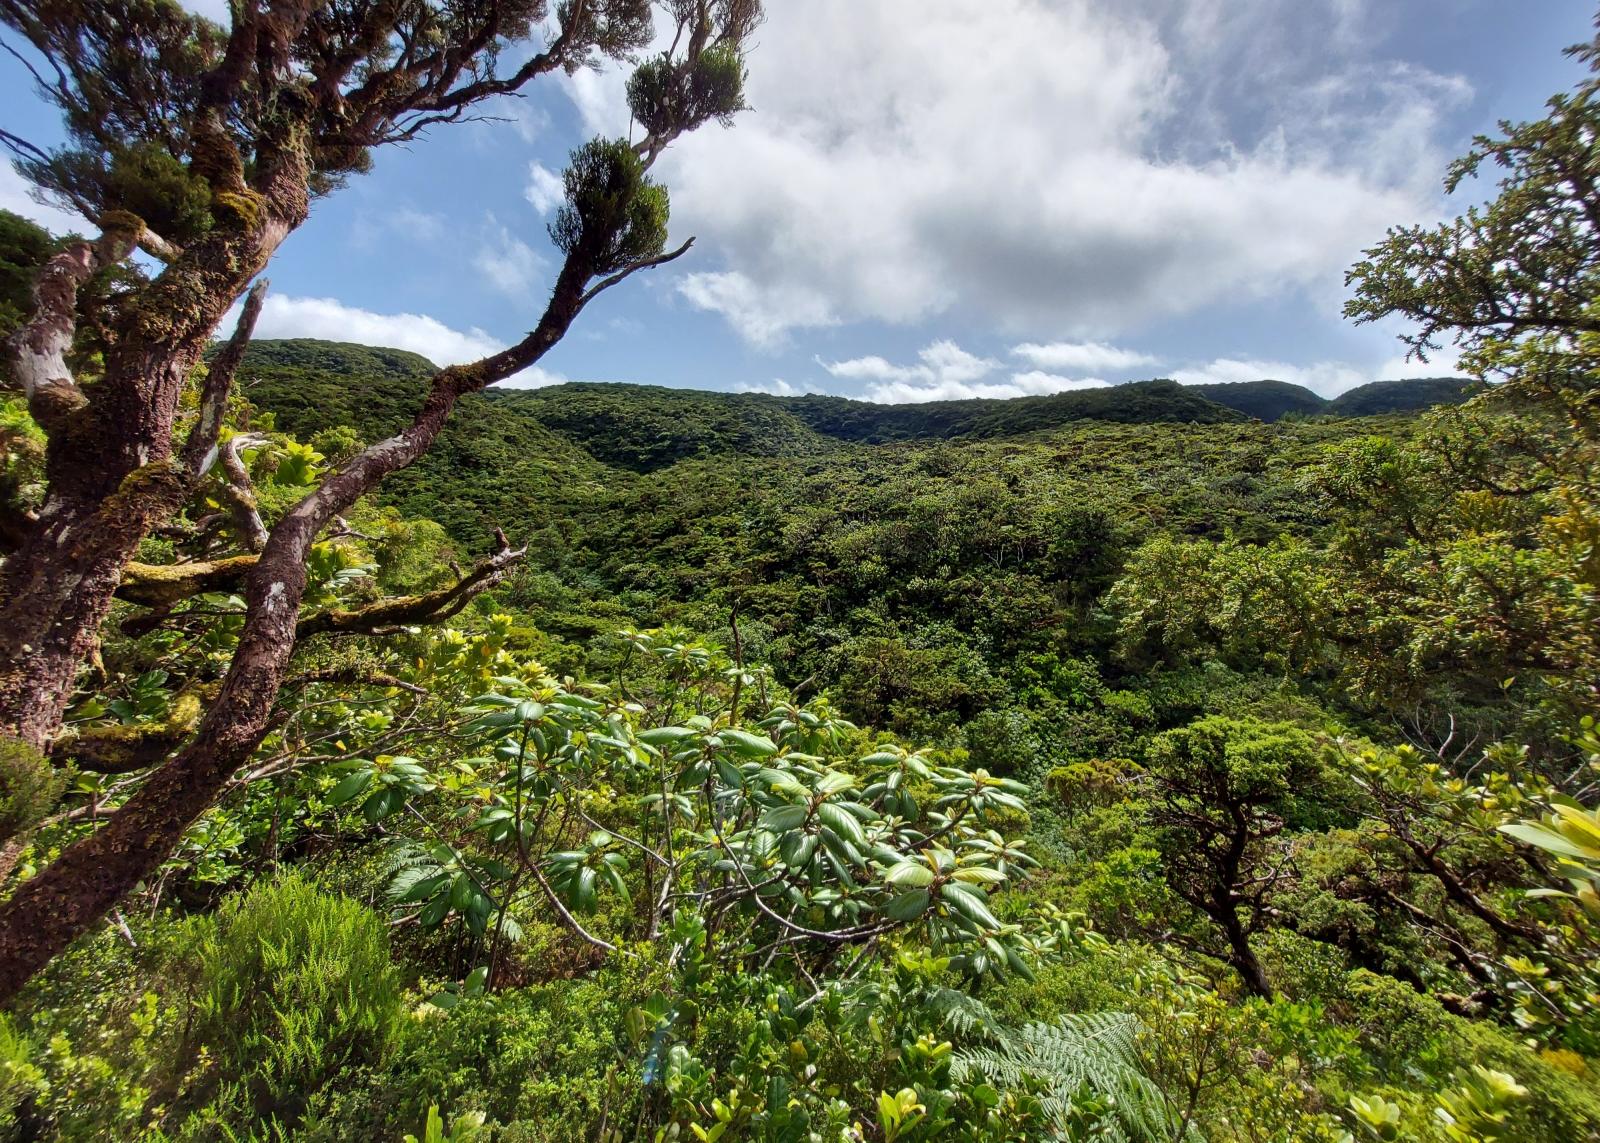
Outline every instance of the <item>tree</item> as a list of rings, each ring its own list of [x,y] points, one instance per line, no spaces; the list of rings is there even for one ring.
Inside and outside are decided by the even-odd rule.
[[[1489,165],[1505,170],[1495,198],[1442,225],[1397,227],[1346,275],[1355,292],[1344,312],[1361,323],[1397,314],[1413,320],[1416,328],[1401,337],[1419,357],[1441,348],[1446,337],[1464,348],[1463,364],[1479,375],[1508,371],[1521,351],[1538,347],[1566,358],[1556,376],[1521,377],[1521,384],[1530,388],[1564,380],[1589,388],[1579,375],[1592,371],[1600,318],[1593,305],[1600,279],[1600,157],[1594,145],[1600,128],[1600,37],[1569,49],[1567,54],[1588,63],[1595,74],[1570,93],[1551,97],[1545,119],[1523,124],[1500,123],[1503,137],[1478,136],[1471,151],[1451,165],[1444,187],[1453,193]]]
[[[1272,990],[1249,939],[1270,920],[1273,898],[1289,877],[1292,851],[1281,836],[1301,801],[1322,785],[1322,769],[1311,736],[1293,726],[1211,716],[1156,737],[1149,749],[1146,766],[1154,797],[1149,813],[1168,882],[1175,893],[1201,912],[1221,931],[1227,950],[1222,954],[1252,992],[1270,998]]]
[[[9,133],[2,135],[40,189],[81,211],[99,231],[47,261],[35,281],[33,314],[11,340],[7,383],[25,393],[30,412],[47,434],[45,500],[0,570],[0,733],[41,754],[53,748],[79,667],[96,653],[102,623],[141,542],[190,498],[224,452],[218,440],[236,366],[265,286],[257,282],[233,340],[206,372],[193,417],[180,416],[185,388],[220,320],[321,196],[369,166],[373,149],[480,115],[488,99],[516,95],[539,76],[632,57],[652,40],[650,0],[479,0],[377,4],[362,0],[242,0],[227,31],[161,0],[122,0],[93,4],[0,0],[0,20],[25,42],[42,94],[61,108],[71,144],[50,154]],[[551,237],[564,257],[546,306],[527,336],[507,350],[435,373],[409,426],[365,449],[315,486],[241,557],[246,612],[237,647],[204,717],[102,828],[64,852],[0,908],[0,997],[7,996],[156,866],[261,741],[298,640],[308,560],[320,533],[382,480],[426,452],[458,400],[539,361],[595,296],[639,271],[680,257],[690,243],[666,251],[667,193],[648,174],[661,151],[682,133],[742,108],[743,48],[761,16],[759,0],[666,0],[672,45],[639,65],[627,89],[642,139],[593,141],[575,151]],[[453,594],[387,617],[387,622],[421,622],[492,580],[520,554],[505,543],[494,564],[469,572]],[[160,262],[83,314],[94,284],[138,249]],[[97,354],[81,353],[91,329]]]
[[[1445,642],[1443,659],[1471,656],[1489,659],[1489,684],[1536,679],[1560,697],[1563,722],[1588,708],[1600,671],[1600,652],[1595,643],[1600,517],[1593,476],[1600,448],[1600,423],[1595,398],[1600,367],[1600,147],[1600,41],[1599,37],[1567,51],[1592,69],[1575,90],[1549,99],[1545,118],[1522,124],[1502,122],[1499,137],[1482,136],[1450,169],[1445,185],[1450,193],[1494,168],[1503,172],[1492,199],[1441,225],[1395,228],[1346,275],[1355,292],[1345,311],[1360,323],[1398,315],[1414,325],[1402,338],[1419,357],[1454,341],[1466,369],[1502,383],[1459,410],[1434,416],[1410,463],[1412,489],[1433,489],[1414,505],[1416,528],[1380,560],[1382,578],[1403,583],[1412,615],[1395,624],[1418,649]],[[1386,511],[1390,500],[1375,486],[1367,492]],[[1428,628],[1450,632],[1447,641],[1428,634]]]

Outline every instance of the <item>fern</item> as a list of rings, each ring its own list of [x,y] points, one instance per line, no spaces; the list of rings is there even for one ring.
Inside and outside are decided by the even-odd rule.
[[[957,989],[940,987],[929,989],[921,1005],[956,1036],[992,1039],[1006,1027],[986,1004],[969,994]]]
[[[1005,1026],[980,1002],[966,996],[964,1004],[941,996],[933,1001],[950,1028],[978,1032],[990,1045],[965,1048],[954,1056],[952,1074],[962,1081],[978,1075],[999,1086],[1010,1087],[1044,1084],[1041,1103],[1062,1136],[1081,1137],[1085,1130],[1094,1137],[1121,1143],[1173,1140],[1179,1128],[1161,1089],[1141,1069],[1136,1050],[1138,1019],[1125,1013],[1063,1014],[1052,1023],[1031,1023],[1019,1028]],[[1199,1135],[1191,1128],[1183,1137],[1198,1141]]]

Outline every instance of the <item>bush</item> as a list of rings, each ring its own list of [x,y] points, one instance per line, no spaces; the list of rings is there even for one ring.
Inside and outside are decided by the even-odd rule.
[[[9,1140],[29,1137],[28,1124],[33,1117],[33,1105],[46,1089],[45,1076],[32,1060],[32,1046],[15,1029],[8,1017],[0,1013],[0,1139]]]
[[[399,978],[390,960],[386,928],[380,917],[356,901],[322,893],[297,873],[230,899],[213,919],[196,923],[197,981],[189,1049],[211,1054],[219,1099],[243,1113],[293,1123],[301,1117],[309,1096],[346,1067],[378,1061],[401,1012]]]
[[[65,785],[66,773],[56,768],[33,746],[13,738],[0,737],[0,842],[7,841],[32,829],[52,808]]]
[[[622,1055],[624,1014],[649,991],[625,969],[607,970],[588,980],[559,982],[463,1000],[447,1014],[428,1006],[400,1026],[391,1056],[381,1068],[370,1069],[358,1082],[347,1073],[337,1094],[320,1101],[303,1137],[308,1140],[396,1139],[426,1118],[429,1106],[449,1107],[459,1114],[482,1112],[508,1139],[549,1141],[594,1138],[599,1122],[632,1124],[638,1106],[631,1101],[640,1091],[639,1060]]]

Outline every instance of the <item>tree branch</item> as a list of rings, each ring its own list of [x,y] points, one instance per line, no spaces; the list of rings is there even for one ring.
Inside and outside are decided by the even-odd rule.
[[[511,567],[525,556],[527,548],[511,549],[502,532],[496,531],[501,548],[495,555],[479,562],[454,585],[421,595],[382,600],[355,610],[329,610],[308,616],[297,622],[296,639],[318,634],[390,634],[406,626],[437,622],[455,616],[472,599],[500,581]]]
[[[203,477],[217,458],[216,445],[236,371],[241,362],[262,309],[269,284],[268,279],[262,278],[255,282],[246,297],[234,332],[210,363],[200,396],[198,418],[185,441],[181,455],[182,462],[193,480]],[[259,552],[260,544],[251,548]]]
[[[228,439],[220,448],[223,493],[228,502],[230,514],[247,547],[255,554],[264,550],[269,533],[260,515],[250,475],[241,455],[242,449],[265,443],[266,438],[255,434],[236,434]]]
[[[142,225],[132,215],[122,215],[94,241],[78,240],[50,259],[38,272],[33,285],[34,312],[28,321],[12,335],[7,344],[11,366],[7,380],[25,394],[31,415],[49,432],[88,402],[66,361],[76,334],[77,292],[101,269],[119,263],[133,251]]]
[[[668,253],[637,262],[601,280],[583,294],[580,304],[585,305],[602,292],[618,284],[637,272],[656,267],[673,261],[685,254],[694,245],[695,237],[690,237],[678,248]]]
[[[52,757],[57,765],[72,764],[81,770],[110,775],[133,773],[161,762],[191,734],[199,722],[204,698],[215,692],[217,684],[209,684],[198,691],[181,694],[175,701],[167,719],[158,723],[104,726],[68,732],[52,747]]]
[[[257,555],[249,554],[175,565],[157,565],[132,562],[125,566],[122,579],[115,593],[117,598],[146,607],[168,608],[188,598],[208,592],[237,589],[245,574],[257,561]]]

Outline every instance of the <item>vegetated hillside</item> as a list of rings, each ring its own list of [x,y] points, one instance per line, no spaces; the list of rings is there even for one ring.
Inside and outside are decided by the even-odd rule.
[[[1477,383],[1465,378],[1430,378],[1373,382],[1353,389],[1333,400],[1326,399],[1303,386],[1275,380],[1197,385],[1192,388],[1207,399],[1264,421],[1272,422],[1289,415],[1366,416],[1419,411],[1441,404],[1459,404],[1470,396]]]
[[[1005,399],[976,399],[892,405],[817,395],[794,398],[776,398],[819,433],[845,440],[876,443],[891,441],[1011,436],[1053,428],[1083,419],[1124,423],[1224,423],[1241,419],[1236,412],[1217,405],[1191,389],[1166,379],[1032,397]]]
[[[479,549],[488,544],[493,526],[517,524],[523,536],[536,536],[554,516],[548,495],[558,480],[568,500],[596,486],[611,470],[587,452],[532,417],[503,416],[491,397],[469,396],[461,401],[433,447],[414,466],[392,475],[383,485],[383,498],[406,513],[434,519],[468,548]],[[272,415],[276,427],[316,444],[334,459],[352,443],[333,431],[347,426],[361,443],[380,439],[406,425],[425,395],[426,379],[437,368],[421,355],[350,344],[297,339],[252,342],[239,373],[243,391],[253,404]]]
[[[652,471],[693,457],[732,453],[756,456],[810,455],[829,450],[836,443],[818,434],[800,417],[773,398],[764,395],[698,391],[619,383],[571,383],[537,390],[497,389],[486,395],[502,413],[532,418],[609,465],[641,472]]]
[[[1087,419],[1123,423],[1222,423],[1241,420],[1239,413],[1208,400],[1196,390],[1168,381],[1155,381],[1011,400],[986,399],[890,405],[826,396],[783,398],[766,395],[687,390],[621,383],[572,383],[535,390],[497,389],[462,404],[493,403],[499,416],[536,422],[608,465],[647,472],[692,457],[731,453],[767,456],[802,456],[826,452],[840,442],[882,443],[892,441],[1016,436]],[[402,424],[423,395],[423,380],[435,367],[417,354],[308,339],[253,342],[242,373],[252,398],[276,413],[283,428],[299,433],[312,432],[346,423],[365,433],[385,433]]]
[[[1440,404],[1460,404],[1481,387],[1481,383],[1462,378],[1440,377],[1369,383],[1343,393],[1329,404],[1329,411],[1340,416],[1365,416],[1418,411]]]
[[[1329,401],[1303,386],[1269,379],[1258,381],[1196,385],[1193,389],[1208,399],[1263,421],[1271,422],[1289,414],[1316,415],[1327,412]]]
[[[1222,423],[1241,419],[1239,415],[1167,380],[1098,389],[1008,400],[983,399],[891,405],[821,395],[787,398],[764,395],[685,390],[621,383],[575,383],[535,390],[503,390],[490,394],[504,408],[525,412],[610,464],[643,472],[695,457],[735,452],[743,455],[796,456],[823,453],[840,444],[1016,436],[1084,420],[1124,423]]]

